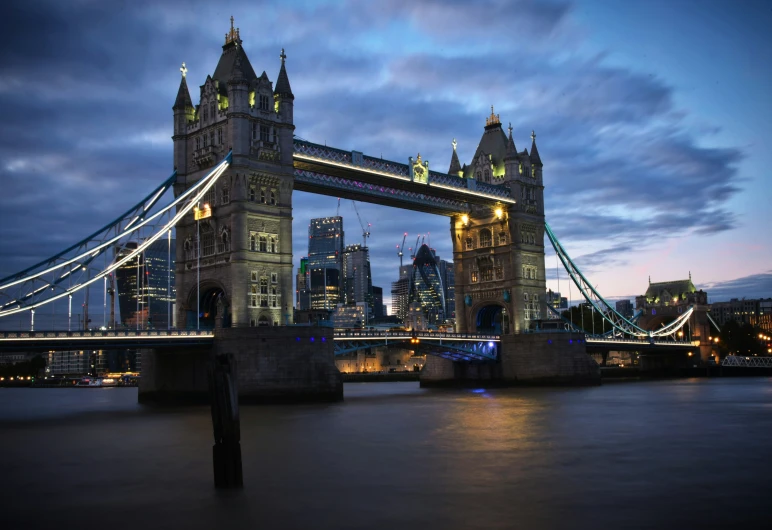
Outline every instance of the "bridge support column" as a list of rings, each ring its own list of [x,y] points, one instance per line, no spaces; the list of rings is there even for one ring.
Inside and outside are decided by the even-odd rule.
[[[343,398],[342,377],[335,365],[332,329],[327,328],[305,327],[278,327],[226,328],[216,330],[213,348],[202,349],[159,349],[144,355],[139,390],[139,403],[184,404],[194,403],[201,404],[208,403],[207,365],[214,354],[233,354],[238,366],[239,403],[259,403],[337,401]]]
[[[502,335],[498,361],[487,363],[472,363],[456,362],[438,357],[428,356],[420,377],[422,387],[491,385],[492,386],[539,385],[600,385],[600,369],[597,363],[587,352],[583,336],[579,334],[557,332],[555,333],[535,333],[508,335]]]

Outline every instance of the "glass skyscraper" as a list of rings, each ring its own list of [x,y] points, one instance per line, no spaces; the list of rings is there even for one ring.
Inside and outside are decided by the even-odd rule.
[[[173,314],[176,293],[175,286],[175,258],[174,254],[175,240],[159,239],[138,256],[124,264],[116,270],[116,276],[121,325],[134,329],[167,329]],[[116,248],[115,259],[120,260],[137,248],[137,242],[129,242],[121,249]],[[171,255],[168,248],[172,249]]]
[[[410,302],[417,302],[421,305],[428,322],[432,324],[444,324],[446,307],[445,296],[445,290],[442,279],[443,276],[438,265],[438,260],[434,253],[425,243],[419,249],[414,259],[409,298]]]
[[[306,287],[310,293],[311,309],[326,309],[333,310],[341,300],[341,285],[343,266],[343,255],[344,243],[343,220],[340,216],[311,219],[308,233],[309,237],[308,268],[310,272],[308,276],[309,281]]]

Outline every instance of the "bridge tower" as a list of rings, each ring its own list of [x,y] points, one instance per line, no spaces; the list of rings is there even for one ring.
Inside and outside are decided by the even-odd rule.
[[[470,188],[475,189],[478,183],[507,187],[519,203],[509,206],[503,205],[498,208],[473,207],[469,213],[451,218],[451,235],[453,243],[455,275],[456,325],[459,332],[490,332],[506,334],[517,333],[535,326],[538,319],[546,317],[546,293],[544,247],[544,214],[542,166],[533,133],[531,150],[517,151],[510,126],[508,136],[503,132],[499,116],[494,114],[492,106],[483,134],[471,163],[462,167],[459,162],[454,141],[449,173],[469,179]]]
[[[234,28],[232,16],[230,31],[226,34],[221,56],[213,74],[207,76],[200,88],[200,103],[193,106],[186,80],[187,70],[183,62],[181,83],[174,106],[174,163],[177,175],[174,194],[179,195],[207,173],[232,150],[232,164],[202,201],[210,207],[203,211],[207,217],[196,220],[192,214],[177,225],[176,247],[177,327],[196,328],[198,311],[201,329],[214,327],[216,319],[225,326],[272,326],[292,322],[292,273],[293,109],[294,99],[285,66],[286,55],[282,49],[280,67],[275,87],[265,72],[257,76],[244,50],[238,28]]]

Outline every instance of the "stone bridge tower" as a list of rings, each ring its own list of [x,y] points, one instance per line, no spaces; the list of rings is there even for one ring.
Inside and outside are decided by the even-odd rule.
[[[177,328],[196,328],[198,307],[201,329],[213,328],[215,323],[230,326],[280,325],[292,321],[292,263],[293,119],[293,96],[285,67],[286,57],[282,49],[280,67],[275,87],[265,72],[257,76],[243,48],[239,33],[231,18],[230,32],[226,33],[221,56],[213,74],[208,76],[200,88],[200,104],[193,106],[186,80],[186,69],[183,63],[181,83],[174,106],[174,164],[177,171],[175,195],[179,195],[207,173],[232,149],[232,164],[202,201],[210,206],[211,216],[196,221],[192,213],[177,225],[176,245]]]
[[[460,166],[454,141],[449,173],[469,179],[470,186],[481,191],[490,186],[506,186],[518,204],[504,205],[496,209],[475,207],[466,215],[451,218],[451,235],[453,243],[455,273],[456,325],[459,332],[489,332],[511,334],[536,327],[538,319],[546,318],[544,242],[544,214],[542,166],[533,133],[531,150],[517,151],[510,126],[508,136],[503,132],[499,117],[491,110],[491,115],[487,118],[484,132],[470,165]]]

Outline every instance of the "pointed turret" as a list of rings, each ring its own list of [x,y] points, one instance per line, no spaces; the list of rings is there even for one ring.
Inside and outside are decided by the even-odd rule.
[[[451,161],[449,169],[447,174],[454,175],[458,175],[462,170],[457,154],[456,150],[457,144],[455,137],[452,142],[453,149]]]
[[[513,139],[512,132],[513,129],[510,122],[508,129],[509,133],[508,140],[505,155],[505,159],[516,158],[518,153]]]
[[[193,106],[186,80],[186,75],[187,69],[185,63],[182,63],[180,70],[182,74],[181,80],[176,99],[174,104],[173,109],[184,109]]]
[[[285,65],[286,55],[283,48],[280,55],[281,61],[281,65],[274,92],[274,94],[286,97],[292,99],[294,99],[286,71]]]
[[[534,165],[542,166],[543,165],[538,152],[535,141],[536,136],[533,130],[531,135],[532,141],[532,145],[530,157],[531,163]]]

